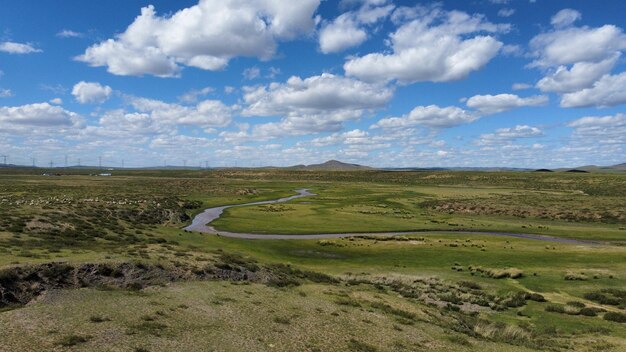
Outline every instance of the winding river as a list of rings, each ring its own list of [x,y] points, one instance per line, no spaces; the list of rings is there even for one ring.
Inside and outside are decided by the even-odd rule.
[[[255,239],[259,240],[268,239],[276,240],[297,239],[323,239],[340,238],[360,236],[378,236],[382,237],[397,236],[421,233],[449,233],[481,235],[511,237],[544,241],[568,244],[589,245],[593,245],[604,244],[601,242],[549,236],[543,235],[520,233],[498,232],[470,231],[417,230],[413,231],[389,232],[335,233],[305,234],[301,235],[269,234],[261,234],[219,231],[209,224],[220,217],[224,210],[230,208],[235,207],[250,206],[281,203],[304,197],[316,196],[316,194],[310,192],[306,189],[298,189],[296,195],[273,200],[263,201],[241,204],[221,206],[207,209],[194,217],[192,224],[184,228],[185,230],[217,235],[227,237],[245,239]]]

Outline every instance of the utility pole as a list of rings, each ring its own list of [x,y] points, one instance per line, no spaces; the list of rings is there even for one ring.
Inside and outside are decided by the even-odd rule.
[[[7,165],[7,161],[8,155],[0,155],[0,157],[2,157],[4,161],[3,162],[4,165]]]
[[[52,161],[51,160],[49,164],[51,169],[52,168],[54,167],[54,162]]]
[[[33,157],[31,157],[32,165],[33,169],[36,165],[36,159]]]
[[[77,163],[80,168],[81,165],[81,160],[82,159],[78,158],[78,163]]]
[[[123,158],[122,160],[122,170],[124,167],[125,162]]]
[[[187,161],[185,158],[183,161],[183,167],[186,167]]]

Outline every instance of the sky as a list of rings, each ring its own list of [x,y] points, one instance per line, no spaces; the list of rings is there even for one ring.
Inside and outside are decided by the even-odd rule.
[[[42,166],[99,165],[111,167],[184,166],[282,166],[317,163],[332,159],[380,167],[570,167],[593,164],[610,165],[626,162],[626,19],[625,0],[476,0],[412,1],[390,0],[177,0],[121,0],[99,1],[69,0],[5,0],[0,9],[0,162]]]

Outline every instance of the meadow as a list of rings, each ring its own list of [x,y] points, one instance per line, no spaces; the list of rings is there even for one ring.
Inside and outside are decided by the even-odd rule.
[[[588,174],[513,172],[434,172],[246,170],[119,171],[111,177],[86,176],[87,170],[65,170],[63,176],[43,177],[37,169],[0,170],[0,350],[167,351],[171,350],[372,351],[456,350],[467,351],[518,351],[541,350],[622,351],[626,343],[626,174]],[[290,234],[360,232],[364,235],[341,239],[299,240],[246,240],[182,231],[194,215],[208,207],[272,199],[291,195],[303,187],[318,195],[279,204],[230,208],[213,225],[220,231]],[[456,233],[461,230],[529,233],[595,241],[595,244],[572,244],[516,238]],[[411,235],[383,238],[366,234],[385,231],[416,231]]]

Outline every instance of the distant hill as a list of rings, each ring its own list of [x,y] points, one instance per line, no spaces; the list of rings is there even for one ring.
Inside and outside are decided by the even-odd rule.
[[[622,172],[626,171],[626,163],[622,163],[617,165],[607,166],[602,166],[590,165],[580,166],[573,169],[565,168],[557,169],[557,171],[566,172],[572,172],[569,170],[576,170],[590,172],[599,173],[603,173]]]
[[[626,171],[626,163],[622,163],[615,165],[609,167],[612,169],[617,170]]]
[[[346,163],[335,160],[330,160],[320,164],[302,165],[298,165],[290,167],[290,169],[307,170],[314,170],[337,171],[365,170],[373,169],[371,167],[355,164]]]

